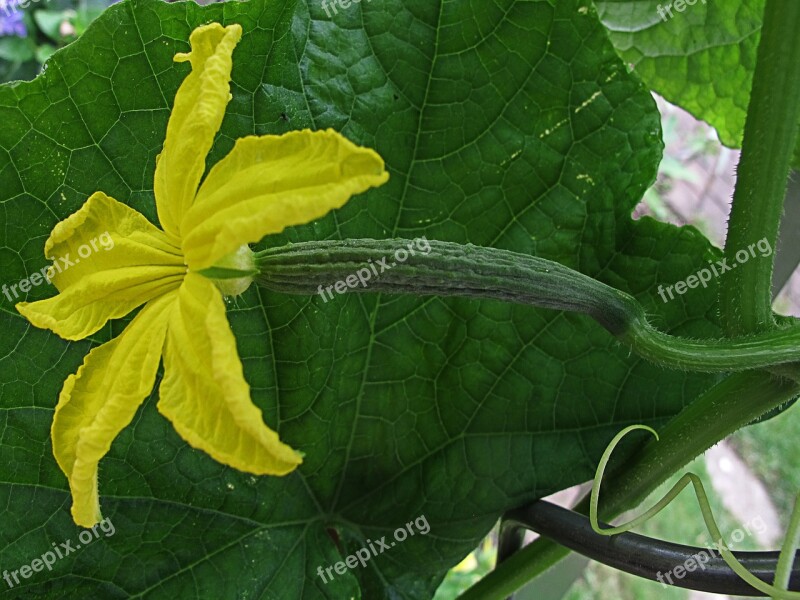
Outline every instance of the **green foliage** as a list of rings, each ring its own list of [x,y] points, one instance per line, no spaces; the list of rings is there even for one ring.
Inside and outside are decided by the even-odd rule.
[[[762,23],[765,0],[742,0],[735,2],[698,1],[693,5],[683,4],[684,10],[678,13],[673,2],[660,0],[597,0],[595,4],[618,52],[653,90],[715,128],[723,144],[736,148],[741,147]],[[800,144],[796,148],[793,164],[794,168],[800,168]],[[665,6],[673,6],[671,13],[666,11]]]
[[[744,0],[736,2],[697,2],[693,5],[683,4],[684,10],[659,11],[659,7],[673,6],[674,2],[655,0],[598,0],[596,4],[604,24],[609,30],[611,39],[621,55],[653,90],[715,127],[724,143],[735,148],[740,146],[746,117],[765,0]]]
[[[174,94],[188,67],[171,63],[194,27],[212,20],[241,23],[246,33],[234,56],[233,99],[208,164],[218,161],[241,136],[332,127],[385,157],[393,180],[322,220],[264,240],[268,246],[313,239],[419,237],[506,248],[555,260],[638,297],[663,329],[698,338],[719,335],[714,316],[717,281],[665,305],[655,291],[693,273],[719,254],[697,231],[629,217],[654,177],[661,154],[659,115],[647,87],[621,62],[591,4],[577,0],[432,3],[428,0],[372,0],[328,17],[319,2],[255,0],[207,6],[134,0],[109,8],[77,42],[52,56],[45,73],[33,82],[0,88],[0,271],[9,286],[45,266],[42,246],[54,224],[76,211],[91,193],[100,189],[156,220],[151,185]],[[318,298],[295,298],[252,289],[228,311],[255,401],[286,442],[307,454],[304,466],[288,478],[255,478],[224,468],[184,443],[157,412],[151,396],[101,465],[101,498],[117,532],[58,562],[51,573],[38,573],[18,588],[25,597],[182,598],[430,598],[449,568],[473,550],[504,510],[591,478],[603,449],[619,428],[636,421],[659,427],[718,378],[666,371],[639,360],[587,318],[493,302],[351,294],[325,304]],[[32,327],[0,295],[0,491],[5,525],[0,533],[0,564],[15,569],[48,551],[52,543],[76,538],[65,479],[55,464],[47,434],[61,385],[91,347],[121,332],[124,321],[108,326],[91,340],[70,344]],[[325,585],[316,572],[423,514],[432,528]],[[53,295],[44,286],[31,290],[28,301]]]

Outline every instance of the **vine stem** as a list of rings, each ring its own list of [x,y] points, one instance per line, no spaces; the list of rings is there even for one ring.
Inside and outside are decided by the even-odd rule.
[[[800,2],[789,0],[767,0],[740,160],[724,256],[733,263],[736,254],[763,238],[775,249],[786,192],[789,169],[796,143],[800,118],[800,40],[797,34],[800,29]],[[719,294],[723,325],[731,338],[774,328],[771,292],[774,252],[771,259],[738,265],[720,285]]]
[[[493,299],[545,308],[579,312],[591,317],[641,356],[661,366],[688,371],[725,372],[774,366],[800,361],[800,327],[794,327],[734,340],[720,339],[687,340],[658,331],[648,322],[643,308],[633,297],[553,261],[499,249],[428,240],[413,252],[416,243],[405,240],[349,240],[306,242],[271,249],[256,254],[257,282],[262,287],[286,293],[320,296],[323,303],[344,292],[377,292]],[[404,250],[404,260],[398,260],[397,249]]]

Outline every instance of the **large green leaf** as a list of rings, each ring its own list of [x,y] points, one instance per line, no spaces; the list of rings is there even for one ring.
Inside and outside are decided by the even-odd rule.
[[[663,328],[698,337],[714,335],[714,284],[664,305],[656,288],[684,278],[718,254],[696,230],[630,219],[630,212],[654,177],[661,152],[659,116],[649,92],[621,63],[591,5],[581,0],[478,1],[372,0],[328,16],[320,3],[256,0],[204,7],[136,0],[113,6],[77,42],[55,56],[35,82],[0,87],[0,269],[8,286],[45,266],[42,248],[50,229],[99,188],[156,220],[151,181],[174,94],[188,67],[171,63],[195,26],[213,20],[242,23],[245,35],[234,56],[233,98],[209,164],[219,160],[240,136],[329,126],[383,154],[393,179],[318,222],[266,239],[266,245],[321,238],[419,236],[513,249],[560,261],[637,296]],[[715,379],[662,370],[641,361],[585,317],[492,302],[350,294],[329,302],[251,290],[228,311],[255,400],[286,441],[307,454],[301,470],[285,478],[255,478],[223,467],[184,443],[155,409],[156,390],[100,466],[102,507],[117,529],[7,592],[27,598],[418,598],[430,597],[444,573],[473,547],[504,510],[590,478],[602,449],[621,426],[640,421],[659,427]],[[47,432],[61,385],[91,347],[121,332],[125,321],[108,326],[91,340],[70,344],[30,326],[2,296],[0,354],[0,507],[0,565],[14,570],[78,534],[69,517],[66,481],[53,460]],[[345,554],[424,515],[431,528],[325,585],[316,573]],[[54,293],[39,285],[26,298],[31,301]]]
[[[735,2],[696,0],[692,3],[657,0],[595,0],[601,18],[620,54],[655,91],[715,127],[723,143],[732,147],[740,147],[749,100],[765,0],[743,0]]]

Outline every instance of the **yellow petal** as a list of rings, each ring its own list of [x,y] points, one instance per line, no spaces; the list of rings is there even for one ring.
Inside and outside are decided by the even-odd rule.
[[[165,234],[135,210],[101,193],[96,193],[75,213],[55,226],[45,246],[45,256],[55,261],[50,273],[54,284],[61,293],[40,302],[17,304],[16,309],[37,327],[49,329],[65,339],[74,340],[81,339],[99,330],[108,320],[122,317],[144,303],[179,287],[186,270],[180,250],[171,244]]]
[[[191,53],[175,55],[175,62],[190,61],[192,70],[178,90],[168,125],[164,147],[157,161],[154,188],[159,218],[163,229],[175,239],[180,239],[180,224],[183,214],[191,206],[201,178],[205,170],[205,160],[223,120],[226,107],[230,99],[230,84],[232,61],[232,52],[242,36],[241,26],[236,24],[224,28],[217,22],[194,30],[190,37]]]
[[[370,149],[359,147],[332,130],[313,132],[307,130],[293,132],[280,136],[247,137],[238,140],[233,150],[212,169],[200,189],[194,205],[187,213],[182,224],[183,248],[187,263],[193,271],[211,267],[219,259],[235,251],[242,245],[257,242],[267,235],[281,232],[286,227],[303,224],[322,217],[331,210],[343,206],[351,196],[383,184],[388,180],[381,157]]]
[[[169,316],[176,304],[177,291],[147,304],[120,336],[90,352],[77,372],[65,381],[56,409],[51,432],[54,454],[61,469],[67,475],[73,499],[72,514],[77,525],[91,527],[101,520],[97,481],[98,463],[108,451],[119,432],[131,422],[139,406],[152,390],[163,347]]]
[[[164,355],[164,378],[160,387],[159,411],[172,422],[177,432],[192,446],[206,452],[217,461],[242,471],[257,474],[283,475],[292,471],[302,462],[301,456],[279,440],[278,435],[264,424],[261,411],[251,402],[249,387],[245,380],[234,337],[229,327],[221,294],[210,281],[199,275],[189,274],[179,292],[179,303],[170,323]]]

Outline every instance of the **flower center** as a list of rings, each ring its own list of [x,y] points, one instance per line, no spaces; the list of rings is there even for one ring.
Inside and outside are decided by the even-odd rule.
[[[224,296],[238,296],[244,293],[254,281],[254,276],[257,272],[254,256],[248,245],[243,245],[236,251],[222,258],[212,267],[200,273],[212,280]]]

